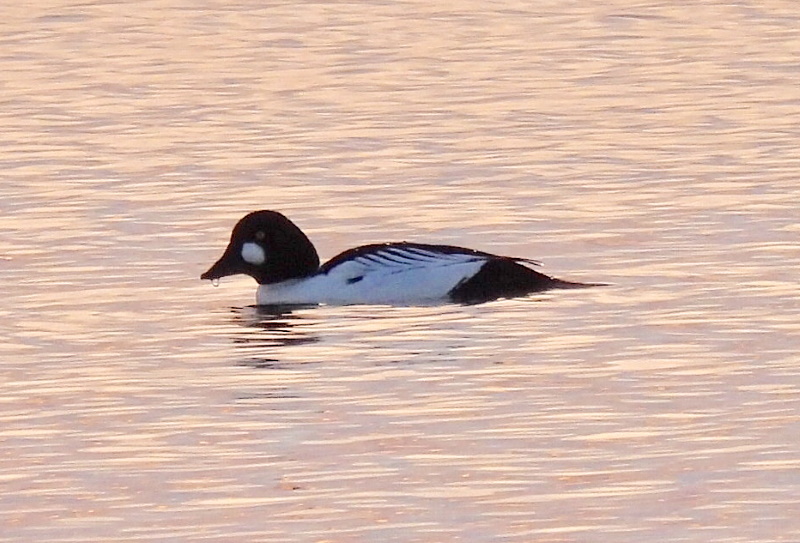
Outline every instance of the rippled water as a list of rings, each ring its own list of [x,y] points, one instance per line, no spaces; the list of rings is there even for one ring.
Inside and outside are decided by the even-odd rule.
[[[0,541],[262,541],[767,542],[800,540],[800,244],[800,151],[800,15],[792,1],[681,4],[609,2],[316,3],[152,1],[129,3],[55,1],[0,9],[4,27],[0,52],[0,278],[4,286],[0,318]],[[258,207],[282,210],[310,235],[324,258],[362,243],[396,240],[448,243],[543,260],[546,272],[570,280],[612,282],[611,287],[551,293],[469,307],[319,307],[269,315],[252,307],[256,285],[247,278],[224,279],[217,289],[197,278],[220,253],[237,218]]]

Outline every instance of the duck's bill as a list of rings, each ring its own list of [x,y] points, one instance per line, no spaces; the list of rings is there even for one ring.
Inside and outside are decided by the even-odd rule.
[[[235,261],[226,253],[205,272],[200,276],[201,280],[215,280],[223,277],[237,274],[242,272],[235,264]]]

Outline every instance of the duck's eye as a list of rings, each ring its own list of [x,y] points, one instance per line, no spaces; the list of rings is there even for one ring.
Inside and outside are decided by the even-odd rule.
[[[255,233],[255,239],[259,241],[263,241],[266,236],[265,232],[260,230]]]

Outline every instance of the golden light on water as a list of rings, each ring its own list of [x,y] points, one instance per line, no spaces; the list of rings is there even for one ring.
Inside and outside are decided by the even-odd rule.
[[[58,4],[0,8],[6,27],[0,157],[0,278],[6,289],[0,307],[0,427],[2,539],[13,541],[175,540],[302,541],[637,541],[739,542],[800,539],[797,509],[798,306],[796,59],[800,53],[794,10],[787,3],[678,5],[581,2],[556,6],[409,3],[353,6],[347,4],[191,6],[160,0],[143,4]],[[324,259],[363,243],[403,240],[451,244],[540,260],[547,274],[610,287],[556,292],[476,306],[306,308],[272,315],[252,308],[256,284],[248,278],[227,278],[215,289],[197,278],[220,254],[238,217],[254,209],[280,209],[310,236]]]

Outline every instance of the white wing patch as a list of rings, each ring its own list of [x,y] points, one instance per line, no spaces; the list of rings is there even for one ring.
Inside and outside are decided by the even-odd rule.
[[[332,268],[328,274],[332,283],[338,283],[339,287],[328,292],[328,297],[352,299],[362,298],[369,303],[415,303],[443,299],[458,284],[476,274],[486,261],[486,257],[473,254],[439,252],[422,248],[390,246],[365,253]],[[331,300],[331,303],[350,303],[343,300]]]
[[[392,247],[361,255],[353,259],[352,263],[362,267],[365,273],[383,273],[394,274],[422,268],[431,269],[475,262],[486,262],[486,257],[470,254],[433,252],[435,251],[413,247]],[[348,265],[344,263],[340,265]]]

